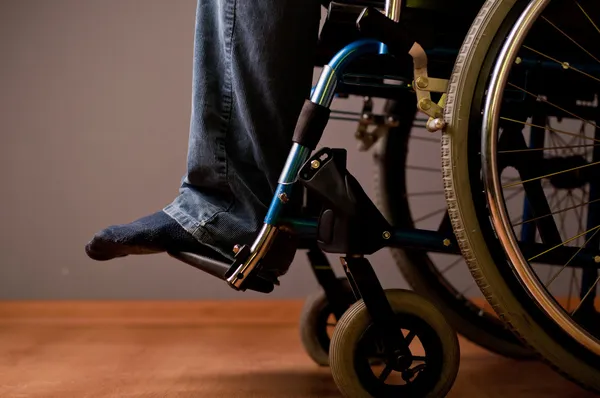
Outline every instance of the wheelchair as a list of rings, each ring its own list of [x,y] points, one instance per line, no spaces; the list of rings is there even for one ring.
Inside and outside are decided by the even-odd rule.
[[[234,247],[234,264],[224,264],[190,253],[168,253],[172,256],[221,279],[236,290],[272,291],[300,248],[306,249],[324,294],[318,311],[307,311],[313,324],[327,325],[328,311],[338,320],[330,340],[321,338],[328,360],[334,380],[344,397],[439,397],[447,395],[457,375],[460,356],[456,330],[475,340],[505,355],[527,357],[534,353],[582,387],[600,392],[600,306],[596,297],[600,278],[600,191],[599,187],[600,143],[600,55],[596,45],[600,32],[600,4],[592,0],[492,0],[467,2],[455,0],[388,0],[384,3],[364,1],[328,4],[330,19],[348,27],[341,35],[333,22],[323,33],[323,71],[298,120],[290,152],[263,226],[253,243]],[[317,148],[332,113],[330,107],[335,96],[356,95],[390,100],[385,115],[373,115],[367,98],[357,135],[365,147],[383,146],[385,196],[378,209],[346,167],[347,153],[343,148]],[[416,112],[425,116],[424,125],[431,133],[441,135],[441,179],[447,208],[436,228],[416,228],[406,197],[408,141]],[[476,284],[510,331],[497,318],[472,315],[483,310],[467,302],[430,263],[434,254],[463,256]],[[390,247],[410,270],[423,269],[411,282],[420,293],[397,289],[384,290],[366,256]],[[336,278],[324,253],[339,254],[346,278]],[[502,342],[503,346],[486,343],[481,336]]]
[[[426,131],[425,121],[416,114],[414,90],[392,85],[382,85],[381,76],[386,72],[395,72],[395,76],[386,76],[399,83],[411,84],[410,60],[375,70],[377,63],[359,59],[347,67],[336,90],[337,97],[359,96],[364,97],[362,109],[358,112],[338,111],[332,109],[330,120],[359,123],[355,136],[361,151],[372,151],[375,162],[375,202],[386,217],[396,227],[443,230],[452,235],[441,178],[441,164],[421,161],[439,157],[439,141]],[[434,253],[402,247],[391,249],[392,256],[405,279],[416,292],[425,296],[440,309],[457,332],[476,344],[497,354],[516,359],[531,359],[535,354],[517,339],[484,301],[465,296],[478,288],[460,254]],[[322,289],[309,296],[303,308],[300,325],[301,338],[306,351],[315,362],[321,365],[329,365],[328,351],[330,340],[335,324],[353,298],[340,302],[340,294],[350,294],[350,288],[343,277],[339,282],[332,278],[332,271],[309,254],[309,261]],[[474,2],[466,9],[457,2],[442,7],[438,4],[415,4],[408,2],[403,12],[403,24],[419,23],[432,17],[442,18],[440,11],[448,9],[457,26],[441,34],[428,30],[418,40],[429,43],[428,54],[434,54],[435,58],[429,60],[429,69],[442,76],[450,75],[457,51],[447,50],[459,48],[469,26],[483,3]],[[346,45],[361,38],[355,27],[356,18],[366,4],[346,1],[326,3],[327,17],[321,32],[316,66],[321,67]],[[386,100],[382,114],[375,114],[373,96]],[[419,214],[424,202],[433,208]]]

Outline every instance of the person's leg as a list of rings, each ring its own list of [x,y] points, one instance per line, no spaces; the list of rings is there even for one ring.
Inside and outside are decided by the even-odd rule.
[[[310,93],[314,57],[317,43],[320,13],[320,0],[199,0],[197,8],[193,74],[192,112],[186,175],[183,179],[179,196],[161,211],[129,224],[113,226],[98,232],[85,248],[89,256],[97,260],[106,260],[131,254],[142,254],[166,251],[189,251],[209,255],[216,253],[231,259],[234,244],[249,244],[254,239],[266,213],[290,147],[294,128],[304,100]]]

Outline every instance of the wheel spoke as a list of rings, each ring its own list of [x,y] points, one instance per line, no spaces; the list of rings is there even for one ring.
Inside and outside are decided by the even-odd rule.
[[[393,365],[390,361],[390,363],[388,363],[380,375],[379,378],[380,381],[385,382],[393,370]]]
[[[527,260],[529,262],[536,258],[548,253],[553,250],[557,248],[565,245],[565,244],[570,242],[580,237],[585,235],[590,232],[596,230],[600,227],[600,225],[597,226],[592,228],[586,231],[568,239],[560,244],[556,245],[551,248],[532,257]]]
[[[546,288],[549,288],[550,284],[563,272],[570,263],[581,251],[585,246],[600,230],[600,229],[596,229],[592,235],[586,241],[586,242],[582,245],[578,249],[561,268],[551,279],[546,285]]]
[[[596,24],[591,18],[589,15],[583,8],[578,1],[574,0],[575,3],[586,17],[589,21],[592,24],[599,34],[600,34],[600,29]]]
[[[595,281],[592,286],[588,291],[584,297],[583,297],[578,305],[575,309],[571,314],[571,316],[574,316],[575,314],[581,307],[584,302],[596,288],[596,287],[600,281],[600,276],[598,276],[598,277]]]
[[[513,150],[506,150],[498,151],[499,154],[512,153],[525,152],[542,151],[546,151],[553,150],[555,151],[559,149],[573,149],[587,147],[593,147],[600,146],[600,144],[582,144],[580,145],[576,145],[558,146],[538,148],[519,149]]]
[[[600,60],[597,58],[575,40],[548,19],[544,16],[540,17],[552,26],[563,35],[591,57],[597,62],[600,64]]]
[[[542,102],[547,104],[572,116],[580,120],[585,123],[589,124],[597,128],[599,127],[596,124],[577,115],[551,102],[539,95],[530,92],[510,82],[507,84],[533,97]],[[539,127],[544,129],[547,127]],[[578,137],[581,134],[577,134]]]
[[[553,128],[549,127],[545,127],[530,123],[521,121],[515,119],[504,117],[500,117],[500,119],[516,123],[525,125],[530,127],[539,128],[544,128],[553,132],[565,135],[574,136],[580,136],[580,134],[576,134],[571,132],[560,130]],[[584,138],[587,140],[595,141],[596,142],[600,142],[600,140],[590,137],[585,136]]]
[[[563,174],[569,172],[574,171],[593,166],[600,164],[600,160],[596,162],[590,163],[585,165],[574,167],[569,169],[540,176],[520,181],[502,187],[502,188],[506,188],[519,185],[530,182],[539,180],[541,179],[550,177]]]
[[[501,182],[505,183],[514,182],[519,180],[519,178],[517,177],[512,177],[514,178],[509,178],[503,179],[503,181]]]
[[[410,345],[416,336],[416,333],[414,331],[410,331],[405,338],[406,344],[409,345]]]
[[[524,45],[523,48],[525,48],[554,62],[555,62],[563,67],[563,68],[572,70],[594,80],[600,81],[598,78],[570,65],[570,63],[566,62],[562,62],[548,55],[534,49],[530,47]]]
[[[594,199],[596,200],[586,202],[581,204],[565,208],[555,211],[552,212],[545,215],[530,219],[521,222],[516,224],[513,224],[514,227],[544,218],[552,215],[571,210],[580,208],[589,204],[600,201],[600,199]],[[583,229],[582,225],[580,223],[580,228]]]

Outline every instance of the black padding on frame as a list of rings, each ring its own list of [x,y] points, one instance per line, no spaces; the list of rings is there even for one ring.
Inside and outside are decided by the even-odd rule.
[[[294,131],[293,141],[301,145],[309,148],[313,150],[316,148],[321,138],[330,116],[330,108],[314,103],[306,99]]]

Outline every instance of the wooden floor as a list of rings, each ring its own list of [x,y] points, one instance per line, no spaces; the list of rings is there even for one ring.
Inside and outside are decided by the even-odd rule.
[[[0,303],[0,397],[14,398],[37,397],[49,398],[106,397],[255,397],[259,398],[334,397],[340,396],[327,368],[320,368],[313,364],[303,351],[298,337],[297,322],[301,302],[222,302],[168,303],[164,302],[40,303]],[[448,397],[510,397],[580,398],[592,396],[564,379],[542,364],[535,362],[517,362],[493,355],[465,341],[461,341],[462,353],[461,369],[456,384]]]

